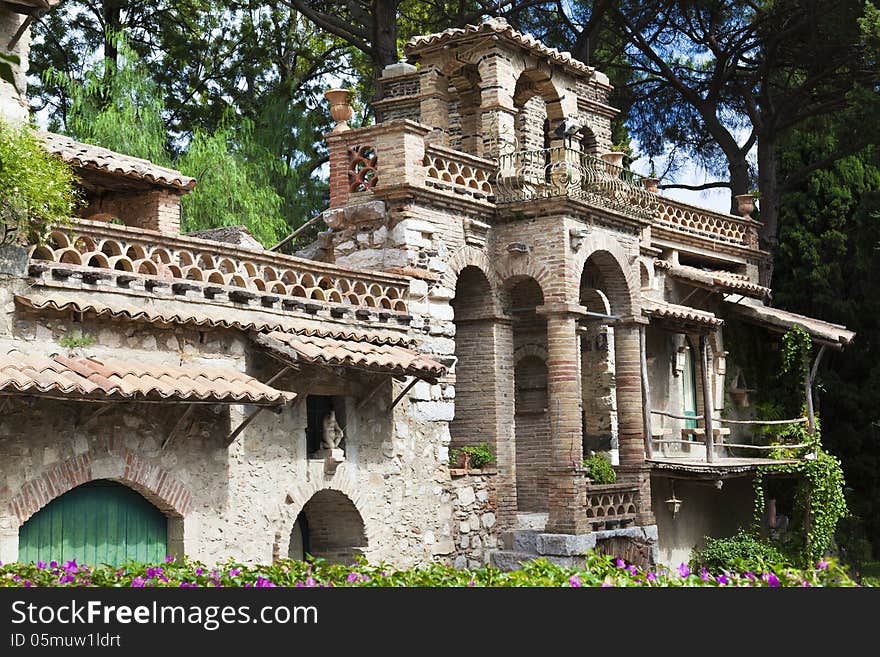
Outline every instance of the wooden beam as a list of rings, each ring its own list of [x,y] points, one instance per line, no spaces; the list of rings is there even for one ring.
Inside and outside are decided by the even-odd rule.
[[[276,251],[287,244],[308,228],[316,223],[323,217],[323,213],[320,213],[313,217],[298,228],[281,241],[268,249],[270,251]]]
[[[167,447],[177,436],[183,429],[196,407],[195,405],[190,404],[175,425],[162,444],[161,449],[164,451]]]
[[[110,403],[105,403],[96,410],[91,413],[87,419],[83,422],[79,426],[85,427],[93,421],[104,414],[114,406]]]
[[[815,377],[821,360],[824,354],[826,346],[822,344],[811,369],[809,363],[805,362],[805,379],[804,383],[805,389],[805,397],[807,409],[808,431],[811,436],[813,436],[816,428],[812,390]]]
[[[225,446],[229,447],[243,430],[263,411],[268,407],[262,406],[252,411],[238,426],[237,428],[228,435],[225,442]]]
[[[714,437],[712,411],[712,395],[709,372],[708,351],[708,335],[703,332],[700,336],[701,367],[703,396],[706,454],[706,461],[711,464],[714,460]]]
[[[376,382],[376,384],[372,386],[372,388],[365,398],[359,402],[357,406],[357,410],[361,410],[367,406],[367,405],[383,387],[382,382]]]
[[[393,401],[390,406],[389,410],[393,409],[409,391],[419,380],[418,378],[414,377],[410,382]]]
[[[653,457],[652,436],[650,391],[649,384],[646,354],[646,331],[644,323],[639,325],[640,345],[640,364],[643,399],[642,407],[643,419],[644,440],[646,457],[649,459]]]

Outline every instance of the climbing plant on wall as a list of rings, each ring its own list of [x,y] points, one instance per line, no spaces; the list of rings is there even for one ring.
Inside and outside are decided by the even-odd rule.
[[[754,505],[754,524],[756,532],[760,527],[765,513],[766,477],[771,474],[787,474],[796,476],[797,486],[794,497],[794,516],[802,519],[798,540],[794,548],[797,553],[793,557],[801,563],[814,564],[830,546],[838,523],[848,512],[843,490],[845,481],[840,460],[822,449],[820,424],[817,417],[812,432],[806,423],[790,424],[784,432],[786,438],[795,440],[795,444],[807,444],[806,456],[792,463],[783,463],[761,466],[757,470],[754,481],[755,500]],[[796,325],[784,335],[781,341],[781,373],[792,385],[804,380],[812,350],[812,342],[808,332]],[[792,450],[781,447],[770,454],[776,458],[792,458]]]

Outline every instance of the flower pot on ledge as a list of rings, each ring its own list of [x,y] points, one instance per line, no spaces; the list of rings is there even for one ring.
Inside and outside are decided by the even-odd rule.
[[[330,104],[330,113],[336,124],[332,131],[333,133],[337,133],[350,130],[347,121],[353,116],[353,109],[350,103],[350,98],[352,91],[348,89],[331,89],[324,92],[324,95]]]
[[[648,192],[655,193],[659,193],[659,185],[660,179],[652,177],[643,178],[643,184],[645,188]]]

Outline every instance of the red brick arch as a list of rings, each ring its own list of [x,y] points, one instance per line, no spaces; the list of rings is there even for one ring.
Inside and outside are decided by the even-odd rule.
[[[149,463],[123,447],[118,447],[111,449],[95,449],[47,468],[40,474],[26,482],[8,504],[9,515],[18,519],[20,525],[53,500],[76,487],[97,479],[107,479],[121,483],[138,492],[167,515],[173,517],[183,517],[193,508],[193,498],[186,486],[162,467]]]
[[[443,279],[443,286],[455,291],[458,279],[462,271],[467,267],[474,267],[480,270],[488,281],[491,292],[492,308],[496,313],[499,309],[499,291],[502,286],[501,281],[496,270],[485,251],[472,246],[466,245],[457,250],[448,263],[447,269]]]
[[[611,312],[623,316],[631,316],[638,315],[640,310],[640,273],[636,258],[629,258],[616,240],[604,240],[602,244],[598,244],[592,249],[584,249],[582,254],[575,263],[576,275],[573,280],[577,282],[579,298],[580,282],[588,262],[595,264],[602,278],[601,290],[606,295],[611,306]]]

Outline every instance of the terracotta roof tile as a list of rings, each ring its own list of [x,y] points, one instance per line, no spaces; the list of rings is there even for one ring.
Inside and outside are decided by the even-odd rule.
[[[750,281],[746,276],[725,271],[705,270],[690,266],[676,264],[660,259],[654,261],[655,267],[666,270],[671,276],[689,282],[717,288],[723,291],[734,292],[761,299],[769,297],[771,289]]]
[[[474,35],[489,35],[505,37],[534,54],[546,57],[560,64],[565,65],[581,73],[590,74],[594,73],[594,68],[574,58],[570,52],[562,52],[555,48],[550,48],[530,34],[525,34],[516,30],[502,18],[492,18],[478,25],[468,25],[462,28],[456,28],[448,29],[442,32],[414,37],[405,45],[405,52],[409,55],[416,55],[423,49],[443,44],[460,37]]]
[[[319,365],[351,367],[393,374],[414,376],[422,378],[432,378],[443,374],[446,370],[445,366],[417,351],[394,345],[382,345],[276,331],[254,336],[255,343],[269,350],[287,357],[292,350],[297,360]]]
[[[711,327],[716,327],[720,326],[724,323],[722,319],[718,318],[711,312],[696,309],[686,306],[674,304],[663,301],[651,299],[642,299],[642,309],[643,313],[649,316],[665,319],[698,324]]]
[[[195,188],[196,180],[173,169],[157,165],[147,160],[123,154],[98,146],[82,143],[63,135],[49,132],[37,131],[36,136],[41,140],[48,151],[59,156],[66,162],[75,166],[138,179],[155,184],[187,191]]]
[[[0,391],[40,395],[59,395],[77,399],[116,401],[128,400],[135,401],[148,400],[205,401],[220,403],[280,404],[292,401],[296,397],[294,393],[274,389],[245,374],[230,368],[220,368],[194,364],[180,365],[145,364],[131,361],[31,354],[14,350],[0,356]]]
[[[800,326],[814,337],[835,347],[840,348],[850,343],[855,337],[855,332],[848,330],[845,326],[831,323],[818,319],[763,305],[757,302],[738,295],[726,295],[725,300],[725,308],[734,311],[743,319],[781,332],[786,331],[796,325]]]
[[[112,319],[123,319],[158,324],[174,324],[229,328],[260,331],[272,330],[293,331],[301,334],[335,338],[341,340],[379,344],[410,345],[412,340],[403,332],[398,333],[386,330],[374,330],[300,318],[283,318],[273,314],[250,311],[246,314],[248,321],[230,316],[230,309],[226,307],[161,299],[152,299],[147,303],[135,306],[133,300],[106,302],[96,298],[97,294],[66,290],[45,290],[38,294],[16,295],[15,300],[19,305],[36,310],[63,311],[70,310]]]

